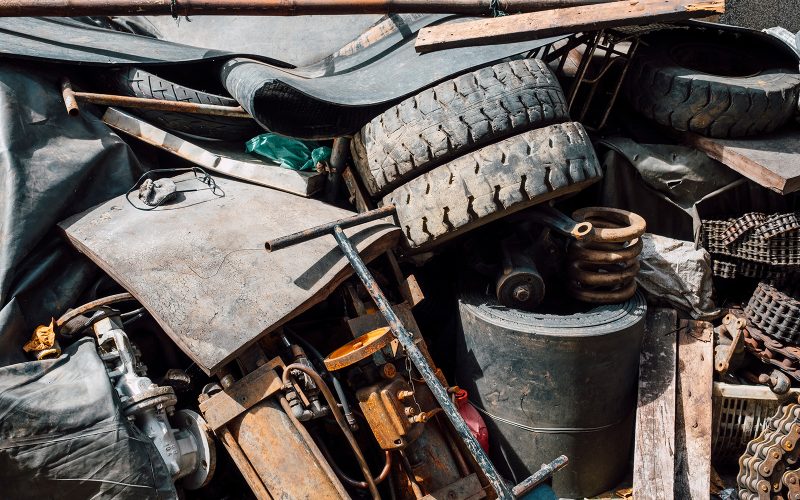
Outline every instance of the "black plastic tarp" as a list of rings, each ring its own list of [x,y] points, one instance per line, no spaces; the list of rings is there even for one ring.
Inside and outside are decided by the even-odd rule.
[[[31,361],[21,348],[38,324],[45,324],[77,304],[89,284],[97,278],[98,269],[77,253],[55,231],[56,222],[126,191],[140,174],[140,165],[126,144],[92,113],[70,118],[61,99],[58,80],[45,71],[5,64],[0,66],[0,273],[0,481],[3,498],[154,498],[175,495],[168,477],[165,482],[165,467],[150,441],[136,432],[120,414],[110,382],[89,337],[65,348],[65,354],[55,360]]]

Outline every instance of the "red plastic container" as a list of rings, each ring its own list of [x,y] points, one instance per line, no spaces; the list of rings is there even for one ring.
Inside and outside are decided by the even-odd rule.
[[[456,403],[460,414],[466,423],[469,429],[484,451],[488,453],[489,447],[489,435],[487,427],[482,416],[474,406],[469,402],[467,391],[460,389],[456,394]]]

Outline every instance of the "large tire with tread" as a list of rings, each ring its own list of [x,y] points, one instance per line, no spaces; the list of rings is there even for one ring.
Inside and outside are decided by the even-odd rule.
[[[569,120],[564,94],[552,71],[538,59],[522,59],[497,64],[448,80],[405,100],[376,117],[367,124],[354,136],[351,148],[355,164],[369,193],[374,196],[382,195],[405,181],[453,158],[500,139],[529,130]]]
[[[190,88],[167,80],[140,68],[132,67],[108,72],[101,77],[101,83],[106,89],[121,95],[144,98],[152,98],[172,101],[227,106],[238,106],[237,102],[231,98]],[[151,123],[166,129],[206,138],[231,141],[247,140],[264,131],[254,120],[219,116],[169,112],[131,108],[130,111]]]
[[[395,204],[397,216],[408,246],[415,251],[427,250],[459,234],[519,210],[583,188],[601,177],[602,172],[590,140],[580,123],[568,122],[526,132],[487,146],[433,169],[397,188],[383,199],[384,204]]]
[[[800,78],[796,61],[782,55],[781,51],[756,37],[712,29],[669,29],[646,36],[635,54],[626,84],[628,99],[635,110],[658,123],[680,131],[688,131],[715,138],[731,138],[757,135],[773,131],[787,122],[795,112],[800,92]]]

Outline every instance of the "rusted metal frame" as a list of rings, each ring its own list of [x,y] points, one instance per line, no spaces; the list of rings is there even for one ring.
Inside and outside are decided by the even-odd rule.
[[[542,483],[555,472],[565,467],[568,463],[568,458],[564,455],[558,457],[548,464],[544,465],[535,473],[514,487],[512,491],[515,496],[521,497],[530,492]]]
[[[205,401],[201,402],[199,406],[202,413],[210,428],[215,431],[225,425],[265,399],[274,395],[282,389],[282,381],[274,369],[285,366],[280,358],[276,357],[246,375],[221,392],[215,394]]]
[[[252,117],[240,106],[226,106],[146,98],[97,93],[77,92],[73,90],[69,79],[64,78],[61,85],[63,98],[68,115],[75,116],[81,113],[77,101],[100,105],[165,111],[237,118],[248,119]]]
[[[567,97],[567,108],[571,111],[576,97],[586,73],[590,62],[598,46],[600,38],[603,34],[605,30],[601,30],[590,36],[591,42],[587,42],[587,49],[584,53],[580,63],[574,80]]]
[[[4,0],[0,5],[0,17],[52,16],[56,17],[92,16],[158,15],[183,16],[209,15],[268,16],[325,15],[408,13],[443,13],[488,15],[495,9],[511,12],[523,12],[606,3],[613,0],[499,0],[495,6],[490,0],[108,0],[101,2],[94,0]]]
[[[343,229],[384,218],[395,214],[396,210],[395,205],[388,205],[383,207],[349,217],[340,219],[332,222],[270,240],[265,243],[265,247],[267,251],[273,251],[297,244],[325,235],[330,234],[337,228]]]

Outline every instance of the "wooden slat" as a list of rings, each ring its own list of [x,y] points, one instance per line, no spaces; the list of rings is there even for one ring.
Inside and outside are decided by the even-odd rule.
[[[528,41],[563,34],[636,24],[681,20],[703,17],[724,12],[724,0],[627,0],[602,4],[565,8],[458,23],[445,24],[421,29],[416,40],[416,51],[423,52],[458,47]]]
[[[678,338],[678,368],[677,372],[675,482],[674,498],[689,499],[705,499],[709,497],[711,473],[712,408],[713,360],[712,324],[700,321],[681,322]]]
[[[637,500],[673,498],[674,486],[675,415],[676,381],[676,329],[677,315],[673,309],[653,309],[648,314],[641,356],[634,458],[633,483],[634,496]]]
[[[794,127],[778,133],[763,137],[732,139],[723,140],[704,137],[688,133],[683,136],[685,142],[737,172],[757,183],[780,194],[788,194],[800,190],[800,130]]]

